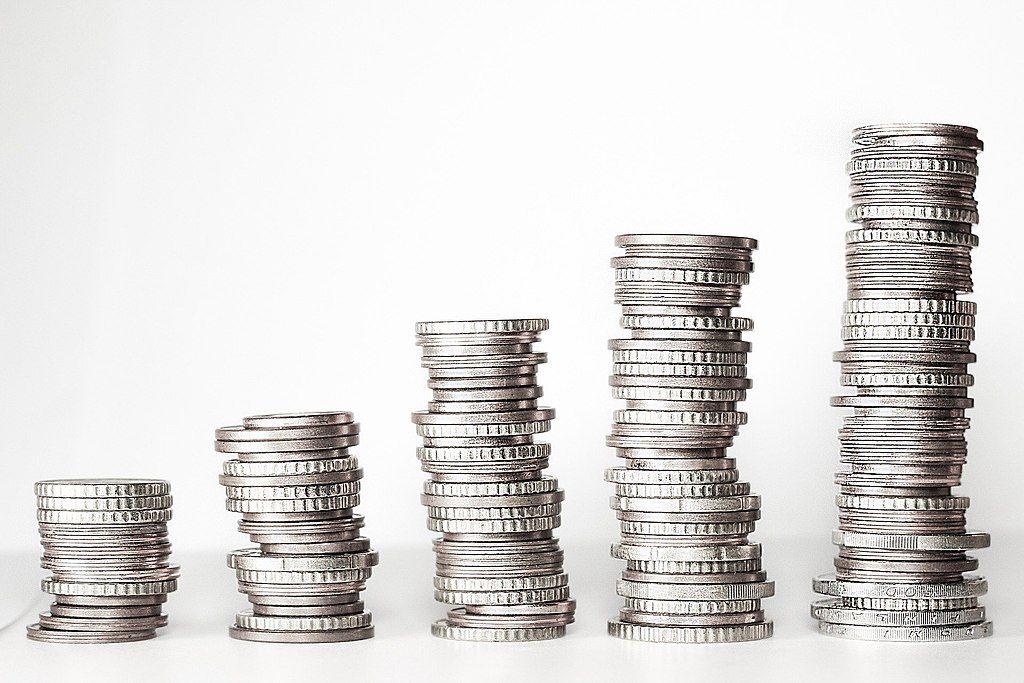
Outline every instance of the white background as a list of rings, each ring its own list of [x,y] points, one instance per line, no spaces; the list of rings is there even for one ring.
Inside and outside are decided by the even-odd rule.
[[[304,663],[370,677],[430,676],[608,676],[617,662],[640,676],[703,670],[773,677],[842,665],[850,675],[918,674],[931,662],[948,673],[1008,665],[1022,641],[1019,548],[1024,532],[1013,502],[1024,471],[1017,427],[1024,408],[1019,279],[1024,5],[1012,2],[704,3],[676,2],[4,2],[0,6],[0,500],[4,631],[0,643],[16,665],[72,666],[69,651],[116,672],[133,653],[146,653],[170,680],[186,658],[213,671],[297,671]],[[987,643],[930,647],[863,646],[811,635],[809,577],[830,568],[837,411],[827,406],[838,376],[829,354],[838,347],[849,130],[862,123],[918,120],[973,124],[987,143],[979,185],[981,246],[974,254],[979,364],[964,493],[973,496],[970,525],[993,532],[995,548],[979,555],[993,588],[987,600],[998,635]],[[613,642],[600,634],[615,609],[615,563],[605,553],[617,530],[601,471],[615,460],[603,443],[610,419],[608,337],[619,336],[609,263],[615,234],[633,231],[741,234],[762,241],[741,313],[754,318],[749,420],[734,449],[744,475],[765,498],[758,539],[781,596],[766,603],[779,628],[769,643],[715,648],[656,648]],[[429,399],[411,326],[423,318],[549,316],[544,402],[557,408],[551,469],[568,493],[561,534],[582,611],[570,637],[559,643],[495,649],[440,643],[425,635],[429,621],[444,611],[430,600],[431,559],[410,415]],[[367,595],[380,634],[372,643],[314,648],[261,648],[227,641],[224,630],[242,601],[220,553],[246,544],[223,505],[212,429],[262,411],[353,409],[362,424],[366,528],[384,562]],[[172,626],[153,643],[93,650],[44,648],[22,638],[25,605],[40,609],[31,482],[48,477],[159,476],[173,481],[173,542],[185,569],[182,588],[169,605]]]

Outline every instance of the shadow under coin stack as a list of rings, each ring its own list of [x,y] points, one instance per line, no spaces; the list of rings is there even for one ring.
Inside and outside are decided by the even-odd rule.
[[[628,563],[616,588],[626,605],[608,625],[610,635],[630,640],[681,643],[739,642],[768,638],[773,624],[765,619],[760,600],[775,593],[761,566],[761,546],[747,541],[760,515],[760,500],[740,478],[734,459],[726,454],[747,414],[735,410],[749,386],[745,364],[750,345],[740,337],[753,326],[750,319],[730,316],[751,273],[754,239],[705,235],[620,235],[615,242],[626,254],[612,259],[616,277],[615,301],[622,305],[621,325],[632,333],[630,338],[610,340],[614,366],[610,381],[615,398],[625,399],[625,409],[615,411],[612,433],[606,440],[626,466],[607,469],[605,478],[616,487],[611,503],[620,522],[621,540],[612,546],[612,556]]]
[[[350,412],[318,412],[251,416],[240,425],[216,430],[216,450],[237,457],[224,463],[220,482],[226,489],[228,511],[242,513],[238,528],[260,547],[237,550],[228,555],[228,565],[235,570],[240,592],[247,594],[253,609],[237,614],[229,635],[240,640],[286,643],[341,642],[372,638],[371,614],[365,611],[359,596],[379,559],[360,532],[364,519],[355,513],[363,471],[349,449],[358,444],[359,427]]]
[[[39,615],[39,623],[28,626],[28,638],[38,641],[68,643],[108,643],[146,640],[156,635],[156,629],[166,625],[168,617],[160,612],[168,594],[176,590],[179,568],[170,564],[170,546],[167,529],[172,503],[169,482],[158,480],[114,479],[72,479],[40,481],[35,486],[42,551],[41,566],[53,574],[42,582],[42,590],[55,596],[48,612]]]
[[[967,531],[965,515],[970,499],[950,493],[959,483],[967,452],[965,410],[973,404],[966,391],[973,381],[966,367],[976,359],[969,346],[974,337],[975,304],[956,297],[972,290],[971,250],[978,242],[971,229],[978,217],[973,194],[982,144],[974,128],[932,124],[894,124],[858,128],[852,135],[855,147],[849,164],[852,204],[847,218],[860,226],[847,233],[846,259],[848,295],[843,318],[843,350],[834,356],[842,364],[841,385],[856,388],[856,394],[833,398],[833,405],[854,409],[840,430],[839,527],[832,539],[839,547],[835,574],[816,578],[813,589],[830,598],[813,603],[812,611],[822,633],[846,638],[888,641],[942,641],[972,639],[990,635],[993,629],[977,599],[987,591],[984,578],[965,574],[979,565],[966,551],[989,546],[988,534]]]
[[[417,452],[423,470],[432,476],[425,484],[422,502],[428,509],[428,528],[443,535],[433,543],[436,556],[435,599],[458,606],[432,625],[433,635],[454,640],[504,642],[536,641],[561,637],[574,618],[575,603],[569,596],[568,576],[563,570],[563,553],[552,531],[559,526],[563,494],[554,478],[543,476],[551,449],[549,444],[533,442],[534,435],[549,431],[554,410],[536,406],[543,389],[536,382],[537,365],[546,361],[546,354],[531,349],[549,323],[544,318],[418,323],[415,328],[433,396],[428,409],[412,415],[424,445]]]

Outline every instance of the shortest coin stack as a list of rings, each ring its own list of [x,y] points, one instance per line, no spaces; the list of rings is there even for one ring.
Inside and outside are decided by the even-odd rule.
[[[53,574],[42,582],[42,590],[55,596],[49,611],[40,614],[38,623],[27,627],[30,640],[67,643],[101,643],[137,641],[152,638],[168,619],[161,611],[168,594],[176,589],[179,568],[171,565],[167,523],[171,517],[170,485],[167,481],[134,479],[71,479],[42,481],[35,484],[42,551],[41,566]]]
[[[359,426],[350,412],[321,412],[251,416],[240,425],[216,430],[216,450],[235,456],[224,463],[220,482],[226,489],[228,510],[242,514],[238,528],[260,547],[236,550],[228,555],[228,565],[235,570],[240,592],[247,594],[253,609],[238,613],[228,634],[239,640],[287,643],[342,642],[372,638],[371,614],[365,611],[359,595],[379,558],[360,531],[364,519],[353,511],[359,500],[361,468],[349,449],[358,443]]]

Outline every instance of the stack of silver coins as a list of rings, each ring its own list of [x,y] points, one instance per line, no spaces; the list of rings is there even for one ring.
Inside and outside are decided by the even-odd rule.
[[[615,301],[622,305],[621,326],[630,331],[630,338],[611,340],[614,397],[625,400],[624,409],[617,410],[608,443],[625,464],[607,470],[605,479],[615,485],[611,504],[620,522],[621,540],[612,546],[612,556],[627,562],[616,590],[626,601],[617,618],[608,623],[609,634],[629,640],[684,643],[733,642],[768,638],[773,624],[765,619],[760,600],[775,593],[761,566],[761,546],[747,540],[760,516],[760,500],[739,477],[735,460],[726,454],[747,414],[736,410],[751,384],[745,367],[750,344],[742,339],[742,332],[753,328],[751,319],[731,316],[732,308],[739,305],[741,287],[749,282],[756,241],[750,238],[681,234],[620,235],[615,242],[626,254],[612,259],[616,282]]]
[[[549,431],[555,411],[536,405],[542,394],[536,372],[547,356],[531,347],[548,327],[546,319],[417,322],[416,333],[433,396],[427,410],[412,414],[423,445],[417,452],[423,470],[432,476],[425,484],[421,502],[428,508],[428,528],[443,535],[433,542],[436,556],[435,597],[440,602],[457,605],[431,627],[433,635],[454,640],[506,642],[545,640],[560,637],[574,618],[575,605],[563,567],[563,553],[552,531],[559,526],[563,494],[556,479],[543,475],[551,450],[549,443],[534,443],[534,435]]]
[[[35,484],[42,551],[41,566],[53,574],[42,581],[42,590],[55,596],[49,611],[39,615],[39,622],[28,627],[28,638],[38,641],[68,643],[104,643],[137,641],[152,638],[168,621],[161,608],[169,593],[176,590],[179,567],[171,565],[167,523],[170,519],[172,501],[169,482],[158,480],[123,479],[69,479],[42,481]]]
[[[229,635],[240,640],[286,643],[341,642],[372,638],[371,614],[365,611],[359,595],[379,558],[362,535],[363,517],[355,513],[363,471],[349,449],[359,443],[359,426],[349,411],[260,415],[243,418],[242,425],[216,429],[216,450],[234,457],[224,463],[220,482],[226,489],[228,510],[242,514],[237,528],[260,547],[237,550],[228,555],[228,565],[235,570],[239,591],[247,595],[252,609],[237,614]]]
[[[973,195],[982,143],[972,127],[930,124],[893,124],[856,128],[849,170],[853,203],[847,218],[859,226],[847,233],[848,299],[843,313],[843,350],[834,356],[841,365],[841,385],[855,388],[855,394],[833,398],[833,405],[852,408],[839,433],[841,470],[837,473],[839,524],[832,541],[840,547],[833,574],[815,578],[814,590],[828,597],[811,605],[821,633],[848,638],[890,641],[962,640],[989,636],[993,630],[977,600],[987,589],[984,578],[970,574],[979,563],[966,552],[988,546],[989,535],[967,530],[965,516],[970,499],[951,493],[959,482],[967,451],[965,410],[973,405],[967,393],[973,380],[966,367],[976,359],[969,346],[973,339],[976,305],[957,297],[972,290],[971,249],[978,244],[971,227],[979,219]]]

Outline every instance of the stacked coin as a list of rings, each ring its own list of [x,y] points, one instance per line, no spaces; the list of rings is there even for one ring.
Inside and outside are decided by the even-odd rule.
[[[536,405],[543,392],[537,381],[537,367],[547,356],[532,349],[549,323],[543,319],[418,322],[415,333],[434,398],[425,410],[412,415],[424,445],[417,452],[423,470],[432,476],[425,484],[421,502],[428,508],[428,528],[443,535],[433,543],[436,555],[435,598],[444,603],[459,605],[431,626],[434,636],[457,640],[507,642],[543,640],[560,637],[574,617],[575,604],[569,594],[568,575],[562,570],[563,554],[552,531],[560,525],[560,509],[564,494],[554,478],[543,476],[551,449],[548,443],[534,443],[534,435],[549,431],[554,410]]]
[[[358,502],[363,471],[349,449],[358,444],[359,426],[349,411],[260,415],[243,418],[242,425],[216,429],[216,450],[236,458],[225,462],[220,480],[227,493],[227,509],[242,514],[237,528],[260,547],[237,550],[228,555],[228,565],[235,570],[240,592],[246,594],[253,608],[237,614],[229,633],[235,639],[264,642],[340,642],[372,638],[371,613],[364,612],[360,594],[379,559],[360,532],[365,521],[353,511]]]
[[[696,643],[749,641],[769,637],[773,630],[761,607],[761,599],[773,595],[774,587],[761,567],[761,546],[747,541],[760,515],[760,500],[740,478],[735,461],[726,452],[747,416],[736,409],[750,385],[745,364],[750,345],[741,338],[753,321],[730,315],[752,270],[753,239],[704,235],[636,234],[618,236],[616,243],[626,254],[612,259],[616,278],[615,301],[623,306],[621,324],[632,336],[610,341],[614,366],[610,381],[615,397],[625,400],[625,409],[615,411],[612,433],[607,440],[625,466],[607,469],[605,478],[615,486],[611,504],[620,522],[621,540],[612,546],[612,556],[628,563],[616,588],[626,604],[608,626],[609,634],[629,640]]]
[[[841,385],[856,388],[855,394],[833,398],[833,405],[852,408],[839,433],[841,470],[837,473],[839,524],[832,541],[840,547],[833,574],[814,579],[814,590],[828,597],[811,605],[821,633],[849,638],[894,641],[957,640],[985,637],[993,631],[977,599],[987,591],[985,579],[969,574],[979,563],[966,552],[989,545],[989,535],[966,530],[965,514],[970,499],[950,492],[959,483],[967,452],[965,410],[973,405],[966,392],[973,381],[966,367],[976,359],[969,346],[974,337],[976,305],[957,296],[971,291],[971,249],[978,244],[971,226],[979,219],[973,194],[982,144],[972,127],[930,124],[893,124],[856,128],[850,171],[852,204],[847,219],[860,225],[847,233],[848,298],[843,312],[843,350],[834,356],[841,365]]]
[[[41,566],[53,574],[42,582],[42,590],[55,596],[49,611],[39,615],[39,622],[28,627],[28,637],[36,641],[70,643],[107,643],[145,640],[156,636],[156,629],[166,625],[168,617],[160,612],[168,594],[176,589],[180,568],[171,565],[167,523],[171,519],[171,499],[169,482],[159,480],[123,479],[67,479],[36,482],[37,514],[43,551]]]

